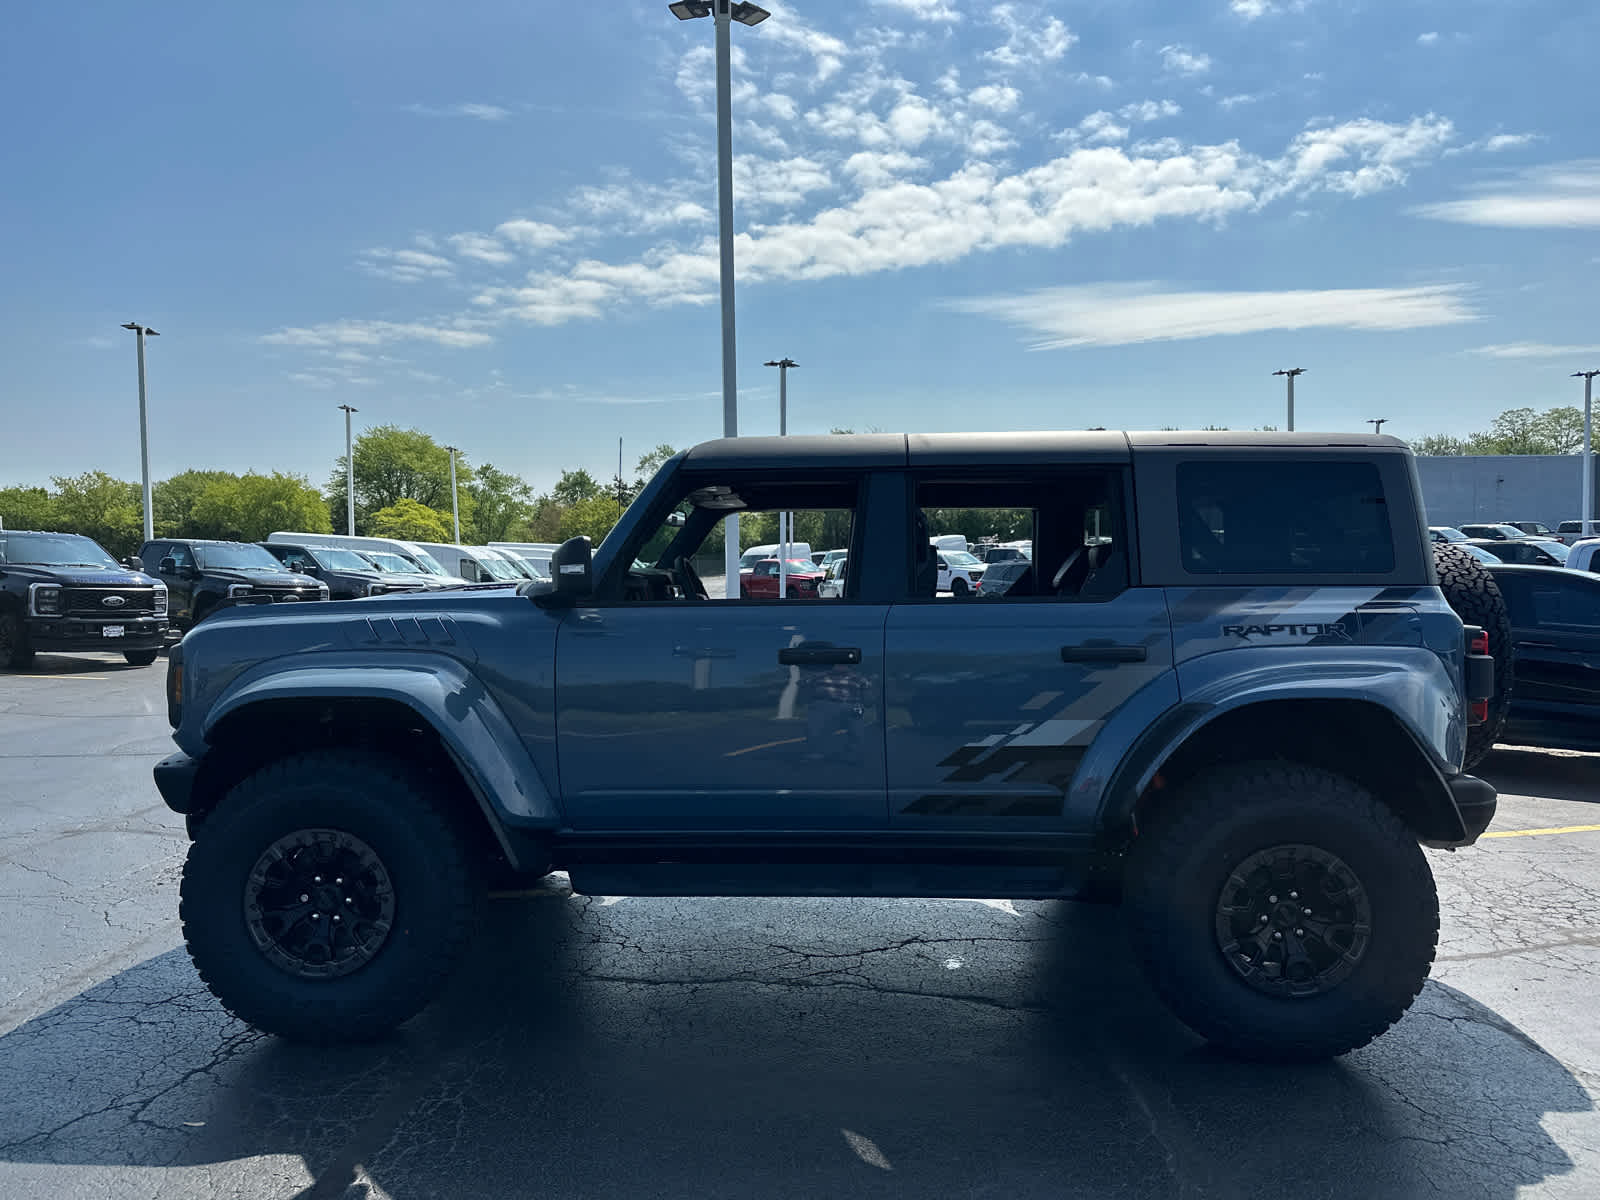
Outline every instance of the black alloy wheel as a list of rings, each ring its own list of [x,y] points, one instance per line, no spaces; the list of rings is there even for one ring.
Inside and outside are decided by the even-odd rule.
[[[348,975],[372,960],[383,946],[395,921],[395,891],[384,865],[369,845],[349,832],[331,829],[302,829],[278,838],[259,856],[246,881],[243,896],[246,925],[257,948],[272,963],[295,978],[328,979]]]

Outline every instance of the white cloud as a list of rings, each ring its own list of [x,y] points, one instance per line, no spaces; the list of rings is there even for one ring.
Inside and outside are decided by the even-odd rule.
[[[935,23],[955,23],[962,18],[950,0],[870,0],[874,6],[894,9],[903,12],[920,21]]]
[[[1227,111],[1238,106],[1256,102],[1263,97],[1259,94],[1240,93],[1223,97],[1218,100],[1218,106]]]
[[[1000,154],[1016,146],[1018,142],[1009,132],[995,122],[985,119],[978,119],[971,123],[967,131],[966,144],[970,153],[981,159],[988,159]]]
[[[514,261],[514,255],[497,240],[489,235],[469,232],[453,235],[447,240],[459,256],[494,265],[504,265]]]
[[[1231,0],[1230,7],[1234,14],[1248,21],[1256,20],[1276,10],[1272,0]]]
[[[1421,33],[1416,40],[1419,45],[1426,46],[1430,46],[1438,42],[1440,35],[1436,31]]]
[[[359,263],[362,269],[373,275],[396,282],[413,283],[428,279],[450,277],[454,271],[454,264],[444,257],[422,250],[397,250],[382,248],[373,248],[362,253]]]
[[[1489,345],[1472,349],[1470,353],[1489,357],[1515,359],[1530,358],[1548,359],[1590,357],[1600,355],[1600,345],[1567,345],[1533,342],[1517,342],[1504,344]]]
[[[500,238],[511,243],[525,252],[540,250],[567,240],[571,235],[566,231],[552,225],[525,219],[513,219],[497,226],[494,232]]]
[[[1162,118],[1178,116],[1182,111],[1180,105],[1169,99],[1157,101],[1147,99],[1142,101],[1126,105],[1119,110],[1119,114],[1123,119],[1147,122]]]
[[[1458,223],[1507,228],[1600,228],[1600,160],[1580,160],[1528,169],[1498,182],[1479,185],[1468,198],[1425,205],[1412,210],[1422,216]]]
[[[1484,140],[1481,148],[1487,152],[1494,153],[1523,147],[1542,140],[1540,135],[1528,133],[1521,134],[1503,134],[1493,135]]]
[[[952,66],[946,69],[935,82],[935,86],[940,93],[949,98],[953,98],[961,94],[960,73],[958,68]]]
[[[1002,68],[1012,69],[1037,66],[1059,61],[1078,40],[1065,24],[1055,17],[1047,18],[1041,23],[1034,19],[1038,10],[1029,7],[1026,18],[1018,16],[1016,4],[1000,3],[990,10],[990,20],[1006,32],[1007,39],[1002,45],[984,53],[982,57]]]
[[[1439,154],[1454,136],[1453,123],[1432,113],[1401,125],[1364,118],[1338,125],[1307,130],[1296,136],[1288,151],[1289,170],[1281,185],[1283,191],[1311,186],[1360,197],[1404,183],[1406,166]],[[1345,169],[1332,169],[1352,159],[1358,165]]]
[[[915,148],[931,136],[944,132],[947,127],[946,121],[938,111],[918,96],[908,95],[895,106],[888,117],[887,126],[895,141],[904,146]]]
[[[899,151],[880,152],[870,151],[861,151],[850,156],[843,165],[843,171],[863,187],[880,187],[902,174],[923,169],[929,165],[928,160]]]
[[[811,28],[785,6],[773,2],[771,6],[772,18],[762,23],[760,35],[764,42],[810,58],[813,72],[811,82],[815,84],[825,83],[839,71],[847,51],[845,43],[836,37]]]
[[[1110,346],[1284,330],[1327,328],[1370,331],[1399,330],[1454,324],[1478,319],[1458,285],[1358,289],[1243,292],[1174,291],[1162,283],[1103,283],[1048,289],[1012,296],[981,297],[947,304],[958,311],[995,317],[1027,330],[1036,338],[1029,347],[1038,350],[1093,346]]]
[[[734,188],[740,205],[757,209],[770,205],[788,208],[800,203],[809,193],[832,188],[832,179],[823,164],[811,158],[795,157],[777,161],[745,156],[735,158],[733,164]]]
[[[1212,63],[1210,56],[1202,52],[1192,51],[1181,45],[1169,44],[1161,48],[1160,53],[1163,66],[1167,71],[1183,75],[1192,76],[1205,73],[1210,70]]]
[[[486,121],[497,121],[505,119],[511,115],[510,110],[496,105],[476,103],[460,103],[442,106],[435,106],[420,104],[410,104],[405,106],[405,111],[428,117],[451,117],[468,118]]]
[[[1092,113],[1080,121],[1076,131],[1083,139],[1092,144],[1118,142],[1126,139],[1129,133],[1128,126],[1118,125],[1112,113],[1102,110]]]
[[[1008,85],[984,85],[973,90],[968,96],[969,103],[999,113],[1006,113],[1017,109],[1021,94],[1017,89]]]
[[[326,349],[350,346],[377,346],[403,341],[431,342],[440,346],[458,348],[488,345],[493,339],[487,334],[472,328],[458,319],[437,324],[403,323],[374,320],[351,320],[347,319],[308,327],[288,327],[259,338],[264,344]]]

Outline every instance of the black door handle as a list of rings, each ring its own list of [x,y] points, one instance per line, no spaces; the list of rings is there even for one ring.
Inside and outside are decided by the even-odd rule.
[[[1083,644],[1063,646],[1060,652],[1062,661],[1070,663],[1133,663],[1146,661],[1146,648],[1141,645],[1120,645],[1087,643]]]
[[[778,649],[777,655],[778,665],[787,666],[816,665],[858,665],[861,661],[862,652],[859,648],[847,647],[809,647],[802,645]]]

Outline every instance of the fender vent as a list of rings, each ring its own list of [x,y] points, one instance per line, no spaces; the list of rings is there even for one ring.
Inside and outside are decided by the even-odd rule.
[[[453,622],[437,617],[418,618],[405,617],[399,618],[369,618],[351,630],[353,642],[364,645],[419,646],[453,646],[457,644]]]

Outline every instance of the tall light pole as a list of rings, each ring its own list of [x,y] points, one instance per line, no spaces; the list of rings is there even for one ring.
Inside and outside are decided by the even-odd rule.
[[[353,452],[351,417],[358,409],[346,404],[338,406],[345,414],[347,474],[347,535],[356,536],[355,522]]]
[[[145,356],[145,340],[147,336],[159,336],[158,332],[139,323],[129,322],[121,326],[136,333],[142,485],[142,495],[144,542],[150,542],[154,539],[153,522],[152,488],[149,467]]]
[[[1594,532],[1594,463],[1592,449],[1592,380],[1600,371],[1574,372],[1572,377],[1584,378],[1584,429],[1581,471],[1581,501],[1580,526],[1581,536],[1588,536]]]
[[[1374,425],[1374,434],[1381,434],[1381,425],[1388,422],[1388,418],[1380,418],[1378,419],[1368,419],[1366,423]]]
[[[1287,431],[1293,432],[1295,428],[1294,399],[1294,392],[1295,378],[1299,375],[1305,373],[1306,369],[1297,367],[1292,369],[1274,371],[1273,376],[1285,376],[1287,380]]]
[[[452,505],[454,536],[454,542],[460,545],[460,531],[458,497],[457,484],[456,457],[459,451],[455,446],[445,446],[450,455],[450,478],[452,497]]]
[[[771,15],[756,4],[732,0],[678,0],[667,7],[680,21],[714,16],[715,40],[722,356],[724,437],[737,437],[736,337],[735,332],[732,152],[731,117],[731,21],[754,27]],[[739,522],[737,513],[730,513],[725,520],[725,596],[738,597]]]
[[[779,597],[787,598],[787,565],[790,542],[792,538],[792,513],[779,513],[779,520]],[[798,362],[786,357],[780,360],[770,360],[762,365],[780,368],[779,436],[786,436],[786,382],[788,369],[799,366]]]

